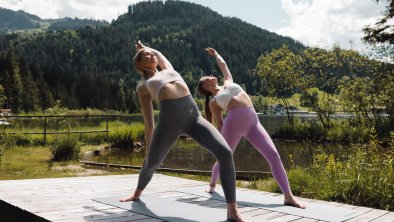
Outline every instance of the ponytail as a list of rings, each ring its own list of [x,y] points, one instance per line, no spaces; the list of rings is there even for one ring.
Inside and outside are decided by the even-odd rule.
[[[210,122],[211,123],[213,122],[212,113],[210,110],[209,103],[210,100],[209,95],[206,95],[205,102],[205,116],[206,120]]]
[[[208,91],[204,89],[202,85],[203,85],[203,81],[200,79],[199,83],[197,88],[200,95],[205,95],[205,119],[211,123],[213,122],[212,112],[210,110],[209,106],[210,96],[212,96],[212,94]]]

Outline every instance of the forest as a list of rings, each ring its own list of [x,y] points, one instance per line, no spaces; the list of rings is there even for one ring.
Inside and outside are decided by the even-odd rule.
[[[145,43],[162,51],[170,60],[174,66],[184,77],[193,92],[198,79],[203,75],[217,72],[214,62],[207,57],[203,47],[211,46],[217,48],[227,60],[238,81],[245,85],[251,94],[260,93],[258,80],[252,73],[258,57],[276,48],[286,45],[295,52],[305,48],[302,44],[292,39],[275,34],[244,22],[235,18],[224,17],[205,7],[190,3],[174,1],[155,1],[151,2],[143,2],[130,6],[127,14],[122,15],[108,26],[98,27],[89,26],[76,30],[47,31],[22,37],[16,33],[0,36],[0,67],[2,91],[1,107],[12,108],[15,113],[42,110],[52,106],[56,100],[61,100],[64,105],[70,108],[92,108],[120,110],[132,113],[139,112],[136,104],[135,87],[140,78],[139,74],[134,70],[131,61],[134,54],[134,43],[139,39]]]

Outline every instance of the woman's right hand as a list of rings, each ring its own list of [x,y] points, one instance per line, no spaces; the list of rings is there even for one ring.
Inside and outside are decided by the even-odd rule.
[[[210,47],[204,49],[208,52],[208,54],[213,56],[217,56],[218,54],[215,49],[214,49]]]
[[[143,42],[142,44],[140,40],[138,40],[138,41],[135,45],[135,47],[137,51],[141,49],[146,47],[147,46],[143,45]]]

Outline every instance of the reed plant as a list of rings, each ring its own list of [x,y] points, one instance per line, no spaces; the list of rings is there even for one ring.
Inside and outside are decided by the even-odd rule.
[[[294,125],[286,124],[279,129],[272,137],[276,139],[304,140],[317,141],[331,141],[335,142],[356,143],[363,143],[368,142],[369,138],[369,127],[362,125],[355,124],[353,121],[348,119],[344,120],[332,120],[331,128],[325,129],[318,121],[303,121],[298,118],[294,118]],[[384,139],[387,139],[385,135],[379,136]]]
[[[308,168],[293,167],[288,174],[293,193],[297,195],[310,198],[341,202],[349,204],[376,208],[393,211],[394,209],[394,174],[393,170],[394,164],[394,154],[393,147],[383,147],[377,138],[376,134],[371,134],[369,144],[353,144],[348,154],[336,158],[333,154],[327,154],[323,151],[313,156],[313,164]]]

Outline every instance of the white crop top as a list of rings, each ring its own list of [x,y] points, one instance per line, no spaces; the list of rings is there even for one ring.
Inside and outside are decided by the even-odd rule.
[[[146,81],[146,85],[149,92],[152,97],[156,100],[158,100],[159,93],[163,86],[168,83],[170,82],[177,81],[184,81],[183,79],[177,71],[173,70],[164,70],[157,73],[151,78]]]
[[[230,83],[232,84],[226,85],[224,86],[224,90],[219,92],[215,97],[214,97],[217,103],[223,110],[227,110],[227,107],[232,98],[237,95],[241,92],[244,91],[239,85],[235,83]]]

